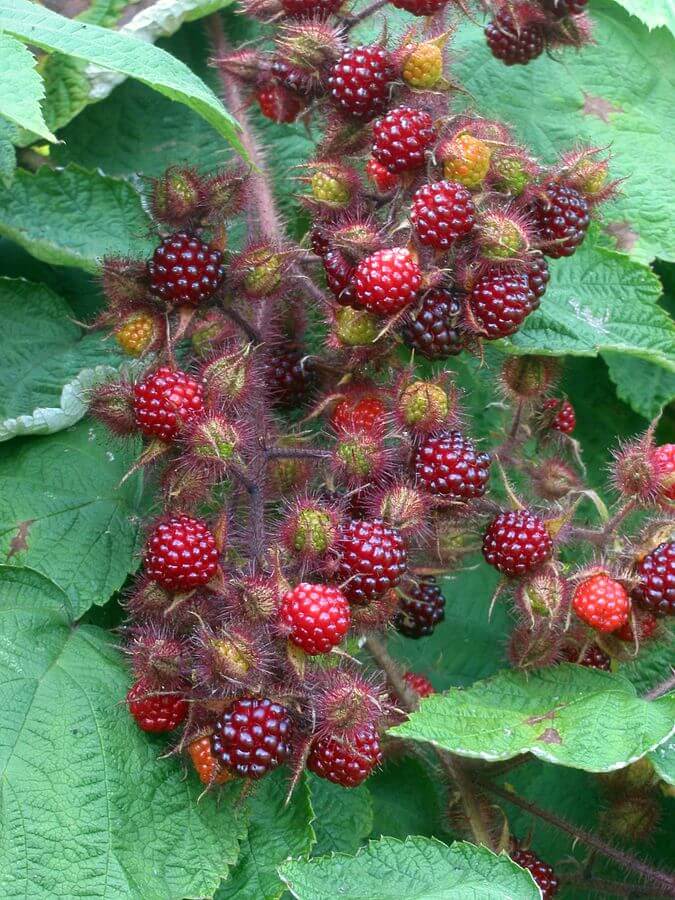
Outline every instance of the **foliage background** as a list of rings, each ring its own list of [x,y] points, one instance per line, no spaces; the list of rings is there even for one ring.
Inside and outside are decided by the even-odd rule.
[[[36,62],[26,47],[25,22],[44,11],[22,0],[0,0],[0,49],[24,77],[9,86],[0,77],[0,234],[0,558],[0,892],[8,898],[62,896],[153,898],[278,898],[289,884],[298,897],[333,897],[339,881],[367,897],[400,879],[401,859],[412,877],[406,896],[426,897],[442,882],[449,896],[464,897],[474,877],[486,897],[537,895],[514,866],[467,845],[442,846],[460,837],[445,812],[442,789],[417,757],[394,758],[363,787],[347,792],[308,776],[285,808],[280,774],[266,780],[248,803],[239,802],[234,789],[200,798],[200,785],[178,760],[162,756],[163,742],[138,733],[121,704],[129,679],[110,629],[120,622],[118,593],[138,564],[139,537],[153,500],[137,476],[118,486],[138,447],[114,442],[84,417],[87,388],[124,363],[110,341],[81,327],[102,305],[95,271],[103,253],[147,254],[153,243],[144,201],[148,177],[186,159],[207,171],[230,158],[234,127],[202,82],[218,92],[203,16],[219,13],[234,44],[256,36],[225,0],[186,0],[128,5],[125,0],[50,3],[73,21],[106,27],[112,37],[92,53],[86,31],[55,28],[48,17],[35,23],[30,44],[49,49]],[[454,47],[453,72],[470,93],[466,101],[485,115],[503,118],[547,161],[580,140],[611,147],[616,175],[627,178],[623,195],[573,258],[554,264],[552,283],[542,307],[512,341],[502,341],[492,354],[535,352],[567,356],[564,386],[578,411],[578,433],[595,487],[603,486],[611,446],[638,432],[664,409],[658,437],[675,441],[675,324],[675,223],[669,188],[673,182],[674,19],[670,4],[636,0],[591,0],[597,45],[509,70],[491,58],[476,24],[462,24]],[[635,698],[669,673],[670,645],[662,644],[606,682],[576,680],[572,687],[591,703],[590,718],[571,721],[569,733],[588,737],[562,765],[536,759],[503,777],[517,792],[581,826],[596,829],[604,800],[591,769],[600,769],[600,750],[616,766],[645,753],[667,736],[670,704],[645,725],[645,704]],[[478,564],[447,583],[448,615],[433,637],[417,643],[392,637],[392,652],[443,690],[497,676],[486,688],[498,710],[515,691],[525,709],[537,694],[531,683],[512,688],[503,674],[510,616],[501,608],[486,619],[494,575]],[[311,152],[311,136],[302,124],[277,127],[252,115],[268,147],[280,203],[292,234],[301,235],[304,225],[287,172]],[[452,365],[469,393],[477,434],[488,438],[493,427],[491,370],[463,360]],[[547,860],[583,854],[566,836],[515,809],[507,809],[516,834],[532,833],[533,848]],[[667,864],[673,800],[663,796],[662,827],[640,853],[657,866]],[[114,42],[141,33],[186,66],[177,68],[147,45],[134,50]],[[654,758],[673,783],[675,747],[666,741]],[[397,35],[410,19],[392,9],[386,17],[389,34]],[[586,731],[601,715],[610,718],[607,733]],[[424,707],[427,726],[444,729],[441,716]],[[383,17],[362,28],[364,39],[380,33]],[[454,722],[443,732],[445,740],[463,745]],[[611,732],[619,717],[626,728],[624,745]],[[598,864],[601,875],[621,877],[609,863]],[[91,67],[101,56],[118,74]],[[494,740],[486,734],[484,751],[494,751]],[[562,896],[583,897],[570,887]]]

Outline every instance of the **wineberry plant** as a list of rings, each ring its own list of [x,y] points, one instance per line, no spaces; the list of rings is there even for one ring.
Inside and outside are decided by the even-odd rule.
[[[7,896],[283,898],[675,897],[668,838],[673,816],[675,705],[671,618],[675,610],[675,324],[671,316],[674,250],[666,194],[670,103],[660,69],[670,64],[675,23],[639,3],[608,0],[238,0],[199,0],[108,10],[46,9],[20,0],[0,8],[0,42],[16,65],[18,88],[0,100],[0,292],[10,324],[3,335],[0,512],[4,780],[0,857]],[[655,70],[648,90],[640,71],[646,58]]]

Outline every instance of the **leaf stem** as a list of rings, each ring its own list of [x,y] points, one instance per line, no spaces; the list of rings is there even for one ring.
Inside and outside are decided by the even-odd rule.
[[[671,690],[675,689],[675,671],[672,671],[670,677],[654,687],[644,695],[644,700],[655,700],[662,696],[668,694]]]

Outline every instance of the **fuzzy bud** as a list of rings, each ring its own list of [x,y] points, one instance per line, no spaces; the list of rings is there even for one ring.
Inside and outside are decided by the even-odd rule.
[[[446,390],[438,384],[427,381],[415,381],[405,387],[399,395],[397,409],[402,422],[406,427],[424,433],[435,431],[446,421],[452,410],[452,404]]]
[[[249,249],[240,254],[232,263],[231,272],[233,276],[241,278],[245,292],[250,299],[257,299],[268,297],[277,291],[281,284],[283,269],[283,255],[269,245],[261,245]]]
[[[428,502],[424,495],[414,487],[402,483],[388,487],[375,497],[369,504],[369,511],[371,516],[383,519],[388,524],[395,527],[403,534],[409,533],[418,534],[424,526],[427,518]]]
[[[150,202],[153,215],[156,220],[175,228],[179,228],[188,224],[197,217],[202,199],[202,181],[193,167],[172,166],[159,178],[153,180]]]
[[[106,257],[103,261],[101,274],[103,291],[108,301],[110,310],[129,310],[146,301],[148,292],[145,264],[139,261],[121,257]]]
[[[263,675],[266,668],[267,655],[259,641],[247,628],[233,625],[215,629],[203,623],[195,632],[192,651],[193,663],[193,679],[198,689],[206,688],[212,695],[261,689]]]
[[[450,570],[460,565],[464,557],[478,549],[480,545],[469,524],[462,521],[456,521],[439,514],[434,517],[431,545],[439,562],[446,568]]]
[[[530,246],[530,234],[523,221],[519,217],[500,212],[490,212],[483,215],[478,225],[479,240],[483,257],[490,261],[498,262],[523,259]]]
[[[183,670],[184,656],[184,649],[181,643],[174,637],[152,626],[144,626],[137,629],[129,647],[134,673],[137,679],[146,679],[156,688],[173,686],[180,681]]]
[[[169,606],[173,600],[173,595],[156,582],[144,576],[135,583],[134,589],[125,604],[130,613],[136,620],[153,619],[159,619],[163,613]]]
[[[252,360],[247,348],[242,349],[235,347],[224,352],[207,363],[204,367],[201,374],[201,380],[204,385],[205,395],[208,401],[216,405],[225,404],[235,405],[244,401],[248,395],[251,387],[252,373]]]
[[[92,416],[102,422],[114,435],[125,436],[130,435],[137,431],[133,400],[133,387],[128,381],[106,383],[95,386],[92,390],[89,403],[89,411]]]
[[[644,757],[633,764],[616,771],[599,775],[599,780],[604,789],[609,793],[624,796],[628,794],[638,794],[653,789],[658,783],[659,779],[648,757]]]
[[[311,472],[311,467],[308,460],[300,457],[291,457],[283,458],[271,459],[268,465],[268,475],[270,483],[280,495],[284,496],[303,487],[309,479]]]
[[[340,434],[335,446],[333,460],[337,475],[340,480],[349,485],[357,486],[371,480],[381,472],[384,460],[384,451],[380,438],[356,431],[351,432],[344,430]]]
[[[337,534],[337,517],[331,510],[316,503],[307,502],[298,506],[288,518],[284,526],[284,542],[292,553],[302,558],[314,558],[324,556],[334,545]]]
[[[196,355],[202,358],[208,357],[219,347],[234,336],[234,330],[231,322],[221,311],[214,309],[208,309],[200,318],[191,322],[190,335],[192,347]]]
[[[532,577],[518,585],[515,598],[517,605],[525,617],[531,622],[539,618],[550,619],[554,620],[559,618],[563,608],[565,595],[563,582],[557,576],[546,573]]]
[[[311,190],[310,204],[329,211],[342,209],[349,205],[360,185],[357,173],[352,169],[342,164],[329,161],[323,161],[311,164],[312,174],[305,179],[309,183]]]
[[[161,317],[149,311],[137,311],[129,314],[114,331],[115,339],[124,352],[131,356],[137,357],[158,346],[162,336],[162,322]]]
[[[373,683],[357,674],[341,669],[334,669],[316,674],[311,694],[314,705],[317,735],[345,736],[355,729],[379,720],[388,706],[386,691],[381,684]]]
[[[608,834],[622,842],[644,841],[649,839],[657,827],[661,818],[661,805],[658,798],[644,795],[629,795],[615,798],[602,817],[602,829]]]
[[[289,590],[290,586],[284,579],[278,576],[269,577],[252,575],[241,578],[235,585],[239,593],[239,603],[245,617],[250,621],[256,623],[268,621],[276,617],[282,596]]]
[[[492,165],[498,187],[515,196],[520,196],[531,182],[533,176],[529,169],[527,160],[517,154],[504,153],[494,159]]]
[[[437,151],[436,157],[443,163],[444,179],[457,182],[470,189],[478,189],[483,183],[489,170],[492,152],[489,145],[484,141],[464,131],[447,141],[442,142]]]
[[[348,347],[360,347],[372,344],[377,337],[381,326],[377,318],[366,310],[356,309],[349,307],[341,307],[335,311],[335,334],[341,345]]]
[[[566,496],[572,491],[580,489],[582,485],[580,478],[570,466],[561,460],[554,458],[550,458],[533,468],[529,473],[535,490],[539,496],[546,500],[559,500]]]
[[[191,424],[186,439],[187,444],[191,452],[198,461],[222,467],[239,459],[239,452],[243,441],[240,429],[222,416],[216,415],[210,415]]]
[[[637,440],[626,444],[616,451],[612,471],[614,483],[617,489],[625,498],[630,499],[646,504],[653,503],[660,493],[659,473],[652,460],[654,450],[651,435],[648,434]]]
[[[205,468],[192,465],[179,465],[168,467],[165,471],[162,478],[162,485],[165,503],[168,509],[184,512],[196,509],[200,503],[207,499],[212,485],[212,480]]]
[[[283,13],[283,6],[280,0],[240,0],[242,11],[247,17],[257,19],[264,22],[267,22]]]
[[[309,93],[321,84],[330,66],[336,61],[343,51],[345,44],[341,31],[326,22],[316,20],[285,26],[279,30],[277,40],[278,57],[292,69],[297,78],[301,72],[305,81],[304,90]]]
[[[557,629],[552,629],[549,624],[543,621],[538,621],[534,626],[529,622],[523,622],[516,626],[512,632],[509,642],[508,654],[512,665],[516,668],[528,670],[551,666],[557,660],[561,639]]]
[[[221,170],[205,182],[203,186],[203,207],[205,220],[213,224],[222,223],[240,211],[244,205],[246,188],[249,176],[248,172],[241,166]]]
[[[551,387],[559,375],[559,365],[554,358],[537,356],[513,356],[506,359],[502,367],[501,378],[503,388],[508,397],[518,399],[529,400],[545,394]]]

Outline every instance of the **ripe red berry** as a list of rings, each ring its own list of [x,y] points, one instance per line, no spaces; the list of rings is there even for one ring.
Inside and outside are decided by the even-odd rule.
[[[550,900],[557,894],[559,887],[559,881],[550,865],[546,864],[531,851],[519,848],[515,848],[510,854],[512,860],[518,865],[530,871],[533,879],[541,891],[542,896],[542,900]]]
[[[257,94],[258,104],[263,115],[274,122],[281,123],[293,123],[305,106],[302,99],[295,93],[276,81],[271,81],[259,89]]]
[[[134,386],[134,396],[133,401],[135,421],[140,431],[148,437],[170,442],[174,439],[185,424],[203,412],[204,406],[202,384],[183,372],[166,367],[161,367]]]
[[[273,401],[280,406],[288,406],[302,403],[306,397],[313,383],[313,371],[309,360],[303,359],[306,355],[301,348],[292,342],[270,345],[266,365],[266,379]]]
[[[147,732],[164,732],[171,731],[185,719],[188,711],[188,705],[181,695],[173,693],[153,693],[148,684],[140,679],[129,691],[126,698],[129,710],[140,728]]]
[[[445,599],[439,586],[433,577],[428,577],[410,586],[401,596],[398,611],[394,619],[394,625],[397,631],[407,637],[417,639],[431,635],[438,624],[445,619]]]
[[[433,686],[429,680],[424,676],[418,673],[412,672],[405,672],[403,676],[408,686],[416,693],[423,698],[427,697],[435,693]]]
[[[150,535],[146,547],[144,562],[147,576],[170,591],[186,591],[207,583],[217,571],[219,554],[214,537],[204,522],[185,515],[180,515],[158,524]]]
[[[291,747],[292,723],[289,712],[285,707],[268,699],[243,698],[235,701],[216,722],[211,739],[212,752],[216,758],[234,774],[247,778],[258,779],[285,762],[290,757]]]
[[[386,413],[386,407],[379,397],[370,394],[365,396],[347,397],[342,400],[335,406],[331,418],[332,425],[338,431],[343,430],[349,432],[359,432],[370,434],[381,431],[384,424]]]
[[[374,141],[372,151],[373,157],[391,172],[396,174],[424,166],[427,151],[431,148],[435,138],[432,117],[426,112],[405,106],[393,109],[385,116],[374,123]]]
[[[542,54],[545,44],[543,28],[537,23],[518,25],[507,8],[499,11],[495,17],[485,28],[485,34],[489,48],[493,56],[502,61],[508,66],[519,64],[523,66]]]
[[[654,613],[664,615],[675,615],[675,541],[663,542],[643,558],[637,567],[638,583],[633,593],[633,597],[644,607]]]
[[[416,16],[430,16],[442,9],[448,2],[448,0],[389,0],[394,7],[405,10]]]
[[[458,292],[442,287],[427,291],[423,298],[421,305],[406,323],[402,331],[403,338],[409,347],[416,350],[429,360],[445,359],[460,353],[464,346],[464,337],[460,325],[462,310],[462,303]]]
[[[398,530],[385,524],[381,519],[363,520],[354,519],[342,528],[338,543],[338,550],[340,558],[337,578],[342,582],[341,590],[350,602],[363,605],[375,599],[399,583],[407,568],[407,555],[404,541]]]
[[[568,661],[584,667],[600,669],[606,671],[611,671],[611,659],[597,644],[593,644],[584,651],[582,658],[579,657],[580,649],[571,645],[563,648],[563,658]]]
[[[472,318],[477,328],[483,333],[486,340],[495,340],[515,333],[529,314],[538,307],[539,301],[530,288],[527,275],[514,273],[496,273],[488,272],[476,281],[468,298],[468,302]]]
[[[284,11],[289,16],[296,18],[303,18],[319,16],[327,16],[337,13],[345,0],[280,0]]]
[[[366,173],[379,192],[386,193],[395,189],[399,183],[399,177],[395,174],[391,172],[381,163],[372,157],[370,157],[365,167]]]
[[[551,556],[553,543],[544,521],[541,517],[527,510],[513,510],[499,513],[491,522],[484,535],[482,551],[487,562],[503,574],[514,577],[527,574]]]
[[[290,629],[289,640],[310,656],[328,652],[334,647],[340,644],[349,629],[351,622],[350,608],[347,600],[337,588],[321,584],[301,583],[283,596],[280,611],[281,621]]]
[[[544,410],[556,411],[549,426],[552,429],[568,435],[574,432],[576,424],[576,418],[574,409],[571,403],[565,397],[561,400],[556,398],[548,398],[543,405]]]
[[[355,288],[357,301],[362,307],[373,313],[380,315],[393,315],[399,312],[414,300],[421,284],[421,271],[417,261],[411,252],[404,248],[396,247],[377,251],[362,261],[357,268],[355,276]]]
[[[597,574],[579,584],[574,591],[573,600],[573,608],[579,618],[596,630],[602,632],[612,632],[624,625],[629,616],[630,602],[628,594],[621,584],[607,575],[603,574]]]
[[[221,784],[231,780],[232,776],[228,771],[221,768],[212,751],[211,744],[211,738],[208,734],[191,742],[188,747],[188,752],[201,782],[206,785]]]
[[[550,271],[546,259],[543,254],[538,253],[530,259],[530,266],[527,272],[527,276],[530,289],[537,299],[541,299],[545,294],[550,278]]]
[[[391,56],[381,45],[350,47],[342,55],[333,68],[327,82],[331,101],[336,108],[346,115],[363,120],[369,120],[380,114],[385,110],[389,96],[389,85],[396,77],[396,70]]]
[[[411,222],[420,243],[438,250],[448,249],[457,239],[470,234],[474,227],[476,211],[470,191],[458,182],[442,181],[423,185],[413,196],[410,216]]]
[[[163,239],[147,266],[150,282],[150,292],[168,303],[196,306],[211,297],[219,286],[223,276],[222,253],[194,236],[180,231]]]
[[[648,640],[654,635],[658,625],[658,621],[655,615],[650,612],[644,612],[640,615],[636,616],[636,621],[638,637],[640,642]],[[614,632],[615,636],[625,642],[634,643],[635,637],[632,622],[630,618],[626,623]]]
[[[417,483],[432,495],[453,500],[467,500],[480,497],[485,493],[489,477],[490,457],[487,453],[478,452],[473,442],[458,431],[446,431],[427,437],[417,450],[415,460],[415,472]]]
[[[312,251],[318,256],[322,258],[329,251],[330,247],[327,230],[320,225],[315,225],[309,233],[309,235]]]
[[[333,293],[340,304],[346,306],[358,306],[355,289],[355,281],[356,267],[340,249],[330,248],[323,255],[323,265],[329,290]]]
[[[382,762],[378,733],[373,725],[365,725],[357,730],[348,738],[324,737],[313,742],[307,762],[307,768],[318,776],[347,788],[356,787],[368,778],[376,766]]]
[[[660,484],[660,493],[664,499],[668,500],[675,501],[675,443],[671,443],[656,447],[651,456],[651,462],[658,477]]]
[[[534,205],[534,218],[539,234],[542,252],[551,258],[570,257],[584,240],[590,223],[590,214],[588,202],[576,189],[562,184],[552,183],[544,187],[543,194]]]

